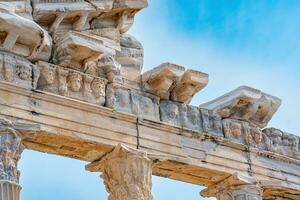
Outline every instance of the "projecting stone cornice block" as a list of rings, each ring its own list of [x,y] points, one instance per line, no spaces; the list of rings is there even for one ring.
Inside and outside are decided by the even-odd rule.
[[[31,20],[24,17],[23,12],[15,8],[16,5],[5,2],[0,4],[0,49],[14,53],[18,55],[23,56],[27,58],[32,61],[41,60],[48,61],[51,55],[52,45],[52,40],[47,31],[41,28],[38,24]]]
[[[208,109],[222,116],[222,118],[230,118],[242,120],[247,121],[253,123],[261,128],[265,128],[272,117],[281,105],[281,100],[278,98],[253,88],[245,86],[242,86],[216,99],[204,104],[200,105],[199,107]]]

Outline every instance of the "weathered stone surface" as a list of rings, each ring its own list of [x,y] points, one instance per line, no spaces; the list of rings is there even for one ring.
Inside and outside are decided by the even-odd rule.
[[[148,158],[146,153],[135,149],[130,148],[124,145],[117,145],[112,152],[108,154],[104,157],[99,160],[87,165],[87,170],[95,172],[96,171],[101,171],[102,173],[101,178],[103,178],[106,189],[109,194],[108,200],[152,200],[153,198],[151,193],[152,183],[152,161]]]
[[[38,79],[40,75],[40,72],[37,67],[30,62],[26,59],[22,57],[9,53],[1,51],[0,52],[0,80],[9,82],[23,87],[35,89],[37,84]]]
[[[33,0],[33,8],[34,10],[33,14],[34,20],[38,22],[43,27],[51,33],[62,33],[67,31],[72,30],[80,31],[89,29],[90,27],[89,23],[91,19],[98,16],[102,13],[111,10],[113,6],[113,0],[88,0],[90,1],[82,0],[73,1],[63,0],[64,1],[56,0],[47,1],[37,0]]]
[[[137,41],[133,36],[126,34],[122,34],[120,43],[121,47],[121,51],[117,53],[116,58],[116,59],[121,65],[121,76],[126,79],[133,81],[140,81],[141,74],[143,66],[143,62],[144,52],[143,47],[140,42]]]
[[[284,132],[278,129],[272,128],[268,128],[263,130],[263,131],[266,136],[265,140],[266,144],[266,150],[275,152],[288,156],[293,155],[300,158],[300,148],[299,150],[300,144],[300,139],[298,136]]]
[[[224,136],[232,141],[248,145],[255,146],[262,146],[263,139],[264,135],[262,131],[257,127],[247,122],[231,119],[225,119],[224,118],[223,123]]]
[[[186,70],[185,72],[176,85],[171,94],[171,100],[183,103],[190,103],[190,102],[195,94],[205,87],[208,83],[208,74],[207,74],[193,70]]]
[[[148,6],[147,0],[117,0],[115,1],[114,2],[113,9],[109,12],[107,12],[103,13],[96,18],[91,21],[91,26],[93,29],[106,28],[116,28],[122,33],[124,33],[128,31],[133,24],[135,14],[140,10]]]
[[[55,46],[54,53],[54,60],[53,58],[54,63],[66,67],[76,69],[76,70],[85,71],[89,64],[95,62],[104,54],[111,55],[115,55],[115,50],[118,49],[117,45],[111,40],[99,36],[93,35],[77,32],[69,32],[61,37]]]
[[[38,66],[41,72],[41,76],[38,82],[38,89],[41,90],[69,97],[80,100],[85,101],[99,105],[105,105],[105,93],[107,80],[105,79],[96,77],[73,70],[61,67],[44,62],[38,62]]]
[[[182,75],[184,74],[185,68],[181,66],[169,63],[165,63],[151,70],[146,72],[142,75],[142,79],[143,85],[144,90],[157,96],[164,100],[169,100],[171,91],[174,89],[175,83],[179,81]]]
[[[222,121],[220,116],[217,115],[208,110],[198,108],[194,106],[189,105],[181,104],[177,102],[169,101],[164,100],[160,102],[160,117],[161,121],[170,124],[193,130],[202,133],[204,132],[209,134],[223,137]]]
[[[30,19],[26,18],[26,9],[30,10],[29,6],[25,1],[23,6],[25,10],[22,9],[22,6],[20,9],[16,9],[17,4],[21,1],[17,1],[14,3],[8,3],[8,0],[0,4],[0,49],[11,52],[28,58],[28,59],[33,61],[38,60],[43,60],[48,61],[51,55],[52,40],[47,31],[43,30],[40,26]]]
[[[242,86],[214,100],[204,104],[200,105],[200,107],[212,110],[216,113],[220,114],[224,118],[231,118],[238,119],[250,122],[255,124],[261,128],[264,128],[270,120],[281,104],[281,100],[278,98],[262,92],[258,90],[246,86]]]
[[[123,112],[130,113],[136,115],[140,118],[148,119],[150,120],[159,121],[159,99],[156,97],[152,95],[146,94],[138,91],[130,90],[118,84],[108,84],[106,94],[106,106],[115,110],[119,112]]]
[[[262,189],[258,186],[256,181],[251,177],[249,177],[237,174],[234,174],[234,175],[214,185],[208,187],[208,189],[202,191],[201,194],[202,195],[206,197],[215,197],[219,200],[262,200]]]

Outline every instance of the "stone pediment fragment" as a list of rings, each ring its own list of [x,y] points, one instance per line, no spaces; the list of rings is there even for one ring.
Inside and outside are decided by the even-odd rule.
[[[281,100],[278,98],[262,92],[259,90],[246,86],[242,86],[214,100],[204,104],[200,105],[200,107],[212,110],[222,116],[222,118],[230,118],[242,120],[247,121],[253,123],[263,129],[268,123],[281,104]]]
[[[43,30],[40,26],[33,21],[22,16],[17,14],[16,11],[18,11],[16,8],[10,5],[8,6],[4,3],[0,3],[0,49],[11,52],[25,57],[32,61],[41,60],[48,61],[51,55],[52,41],[51,37],[49,36],[47,32]]]
[[[208,74],[207,74],[193,70],[187,70],[183,75],[180,80],[176,85],[171,94],[171,100],[183,103],[190,103],[190,102],[195,94],[205,87],[208,83]]]
[[[107,80],[100,78],[96,77],[73,70],[65,68],[44,62],[38,62],[38,66],[41,72],[40,78],[38,82],[38,89],[41,90],[61,95],[88,102],[93,103],[99,105],[105,105],[105,97]]]
[[[142,44],[138,41],[132,36],[127,34],[122,34],[121,37],[121,41],[120,43],[121,47],[121,51],[116,53],[116,60],[121,64],[121,68],[120,72],[122,77],[129,80],[134,81],[140,81],[140,78],[143,66],[143,62],[144,52]]]
[[[174,88],[176,83],[178,82],[185,71],[185,68],[181,66],[170,63],[165,63],[149,71],[145,72],[142,76],[142,82],[144,90],[155,95],[156,95],[162,99],[167,100],[170,98],[170,94],[173,89]]]
[[[60,38],[58,42],[55,46],[54,53],[54,63],[62,66],[84,71],[90,62],[96,62],[103,54],[110,55],[115,55],[115,51],[119,49],[119,46],[112,40],[102,37],[95,35],[90,35],[85,33],[79,32],[70,31],[62,37]]]
[[[20,86],[32,89],[35,89],[37,84],[38,79],[40,75],[40,72],[36,66],[26,59],[22,57],[9,53],[0,51],[0,80],[3,81],[9,82]]]

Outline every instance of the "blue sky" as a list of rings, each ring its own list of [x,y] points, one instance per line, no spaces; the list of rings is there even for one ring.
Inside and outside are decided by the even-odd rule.
[[[136,23],[129,32],[138,38],[143,44],[145,49],[145,56],[144,71],[148,70],[166,61],[172,62],[208,73],[210,77],[210,81],[207,87],[194,98],[192,104],[197,105],[210,100],[241,85],[247,85],[255,87],[279,97],[283,100],[283,104],[268,126],[273,126],[295,134],[300,134],[299,116],[300,110],[299,102],[300,94],[300,1],[295,0],[149,0],[149,7],[136,16]],[[29,151],[25,151],[20,162],[22,191],[22,200],[51,200],[55,199],[72,200],[85,200],[106,199],[107,195],[98,173],[85,172],[84,167],[86,163],[66,158]],[[198,200],[201,187],[154,177],[153,184],[153,192],[156,200],[181,200],[185,199]]]

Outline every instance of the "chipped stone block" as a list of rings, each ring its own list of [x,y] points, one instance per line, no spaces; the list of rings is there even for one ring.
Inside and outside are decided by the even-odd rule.
[[[159,121],[159,108],[158,104],[159,100],[158,97],[140,92],[140,91],[131,90],[127,88],[122,85],[116,83],[112,83],[107,85],[106,100],[106,106],[115,110],[119,112],[123,112],[130,113],[136,115],[140,118],[147,119],[155,121]]]
[[[126,34],[122,34],[121,37],[121,51],[116,53],[116,59],[121,65],[121,76],[125,78],[126,79],[133,81],[140,81],[141,72],[143,67],[143,62],[144,52],[142,44],[136,40],[133,36]]]
[[[263,141],[263,132],[257,127],[247,122],[239,121],[241,120],[229,119],[224,119],[223,122],[223,126],[224,134],[225,138],[232,140],[231,141],[248,145],[255,147],[260,147],[265,145],[260,143],[264,142]]]
[[[14,53],[18,55],[23,56],[32,61],[41,60],[48,61],[51,55],[52,40],[48,33],[44,30],[37,24],[33,21],[28,19],[17,14],[18,9],[14,9],[14,4],[3,3],[5,4],[0,4],[0,41],[0,49]]]
[[[148,1],[146,0],[115,0],[114,5],[114,9],[130,9],[139,10],[144,8],[148,6]]]
[[[185,68],[181,66],[169,63],[165,63],[151,70],[146,72],[142,75],[142,79],[143,89],[147,92],[151,93],[159,97],[164,100],[169,100],[170,96],[170,92],[173,90],[175,83],[179,81],[180,77],[184,74]]]
[[[40,75],[40,72],[37,67],[26,59],[22,57],[9,53],[0,51],[0,80],[3,81],[9,82],[23,87],[35,89],[37,84],[38,79]]]
[[[181,79],[177,82],[175,87],[172,91],[171,96],[171,100],[183,103],[190,103],[190,102],[195,94],[204,88],[208,83],[208,74],[193,70],[186,70]]]
[[[133,90],[131,90],[132,106],[133,114],[135,114],[139,117],[145,119],[156,121],[160,121],[159,112],[159,98],[152,95],[147,94],[138,92]]]
[[[259,90],[245,86],[242,86],[214,100],[204,104],[200,105],[200,107],[212,110],[222,116],[222,118],[229,118],[238,119],[246,121],[253,123],[261,128],[264,128],[270,120],[279,107],[281,103],[280,99],[262,92]]]
[[[222,120],[220,116],[214,113],[210,110],[204,109],[200,109],[201,118],[202,122],[202,130],[207,133],[214,135],[223,137],[223,133]]]
[[[132,113],[132,104],[130,90],[122,87],[116,84],[112,83],[107,85],[106,94],[106,107],[112,108],[113,109],[119,112]]]
[[[102,57],[97,63],[97,76],[103,77],[107,78],[109,83],[114,83],[112,82],[118,83],[122,83],[122,79],[120,73],[120,68],[121,68],[120,64],[116,61],[114,57],[107,55],[103,56]]]
[[[300,156],[300,151],[299,147],[300,139],[298,136],[288,133],[287,133],[275,128],[267,128],[263,130],[264,134],[266,134],[266,140],[268,143],[266,150],[275,152],[288,156]]]
[[[168,123],[172,125],[179,126],[181,126],[180,116],[179,109],[180,104],[178,103],[166,100],[162,100],[164,101],[161,101],[159,107],[160,105],[160,118],[162,122]]]
[[[197,107],[189,105],[181,104],[180,103],[179,110],[180,119],[182,127],[190,129],[196,131],[203,132],[202,124],[202,120],[201,116],[200,111]]]
[[[49,92],[61,95],[95,104],[100,105],[105,105],[105,92],[107,80],[79,72],[74,70],[68,69],[41,61],[37,64],[41,72],[41,76],[38,82],[38,89]]]
[[[79,0],[75,1],[63,0],[53,0],[49,1],[37,0],[33,0],[33,14],[34,20],[51,33],[55,33],[64,32],[70,30],[74,30],[79,31],[86,30],[90,28],[89,21],[99,15],[103,12],[107,12],[113,8],[113,0]]]
[[[54,57],[53,61],[57,64],[61,66],[70,68],[75,69],[81,71],[85,71],[85,70],[91,62],[96,62],[103,54],[110,55],[115,55],[115,51],[119,47],[111,40],[98,36],[94,35],[90,35],[85,33],[70,31],[58,40],[60,41],[55,45],[54,52]]]

